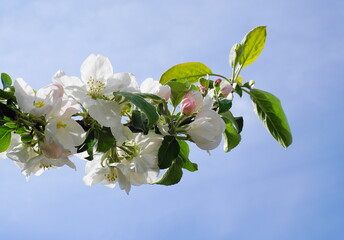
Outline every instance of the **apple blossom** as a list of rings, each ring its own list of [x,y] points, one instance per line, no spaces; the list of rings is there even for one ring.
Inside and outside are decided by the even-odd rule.
[[[207,109],[203,109],[202,111],[197,114],[194,121],[190,123],[187,132],[198,147],[204,150],[208,151],[213,149],[217,147],[220,143],[222,138],[222,134],[225,130],[226,126],[219,114],[212,110]]]
[[[44,88],[39,89],[36,93],[23,79],[19,78],[14,81],[14,86],[16,90],[14,94],[17,100],[19,107],[26,112],[32,114],[36,116],[40,116],[44,115],[48,117],[55,114],[56,112],[60,110],[62,103],[63,90],[62,85],[58,84],[52,84]]]
[[[66,165],[76,170],[74,163],[69,160],[68,157],[70,154],[70,152],[63,149],[57,144],[54,142],[41,142],[39,145],[39,149],[43,152],[39,155],[38,150],[24,144],[20,142],[19,136],[14,134],[12,141],[12,146],[7,153],[7,157],[14,161],[18,167],[22,168],[22,172],[26,177],[27,181],[32,173],[38,176],[42,174],[46,169],[51,168],[57,168]]]
[[[120,186],[120,188],[125,190],[128,194],[130,190],[130,184],[128,180],[124,175],[120,169],[114,165],[115,166],[103,166],[102,163],[101,156],[99,155],[95,155],[93,161],[87,162],[85,169],[86,173],[87,174],[83,177],[83,181],[85,185],[90,186],[100,183],[107,187],[112,188],[116,187],[115,186],[116,182],[118,182]]]
[[[118,73],[114,74],[112,66],[108,58],[102,55],[91,54],[82,64],[80,69],[81,75],[81,81],[79,78],[66,75],[63,71],[59,71],[53,76],[53,81],[60,83],[64,86],[66,94],[72,97],[81,104],[84,108],[88,110],[89,114],[102,125],[108,127],[119,127],[121,119],[121,109],[118,103],[111,101],[107,101],[112,97],[112,93],[118,91],[135,92],[139,92],[139,88],[134,76],[130,73]]]
[[[76,146],[78,146],[84,142],[86,134],[82,127],[73,119],[65,116],[55,118],[51,119],[47,124],[45,130],[45,136],[48,141],[53,141],[59,144],[63,148],[70,151],[72,153],[76,153]]]

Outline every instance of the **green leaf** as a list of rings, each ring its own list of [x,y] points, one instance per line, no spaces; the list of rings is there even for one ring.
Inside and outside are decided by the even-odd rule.
[[[154,94],[142,93],[137,93],[136,95],[141,97],[144,98],[148,98],[154,100],[160,101],[164,101],[164,99]]]
[[[214,81],[205,79],[206,78],[201,78],[200,81],[201,86],[212,89],[214,86]]]
[[[236,84],[235,89],[234,89],[237,94],[241,97],[242,97],[243,92],[241,86],[238,84]]]
[[[178,157],[180,151],[180,147],[177,141],[174,136],[165,136],[163,140],[162,144],[159,149],[158,154],[158,160],[159,168],[161,169],[165,169],[171,166],[172,162]]]
[[[115,142],[115,140],[111,132],[110,128],[106,127],[102,127],[104,128],[98,130],[97,133],[98,134],[97,137],[98,140],[97,149],[98,152],[103,152],[103,153],[107,152],[110,148],[114,146]]]
[[[249,92],[254,105],[256,113],[264,125],[273,137],[286,149],[292,142],[292,136],[290,128],[285,114],[282,108],[280,101],[277,97],[270,93],[258,89],[254,89]]]
[[[232,104],[232,101],[228,99],[224,98],[220,98],[218,102],[219,104],[219,108],[218,113],[223,113],[227,111],[231,108]]]
[[[114,96],[122,96],[126,98],[128,100],[135,105],[144,112],[148,119],[148,127],[150,128],[156,123],[159,118],[159,115],[157,114],[156,109],[143,98],[144,97],[139,96],[139,94],[123,92],[113,92]]]
[[[138,130],[142,131],[144,134],[148,134],[149,129],[148,128],[147,124],[148,122],[146,117],[145,114],[137,110],[133,110],[132,113],[132,122],[131,122],[133,127]]]
[[[189,157],[189,152],[190,152],[188,144],[185,141],[181,140],[177,140],[179,144],[180,148],[179,157],[180,158],[183,160],[183,164],[182,168],[186,169],[192,172],[197,171],[198,169],[198,165],[190,161],[188,155]]]
[[[240,54],[237,58],[238,62],[241,66],[243,68],[247,66],[256,60],[260,54],[264,47],[267,33],[266,32],[266,26],[261,26],[255,28],[248,33],[244,38],[241,43],[242,49]]]
[[[239,116],[241,117],[235,117],[236,126],[237,126],[238,133],[242,133],[240,132],[242,131],[244,122],[243,117]]]
[[[182,82],[171,81],[166,84],[169,85],[171,89],[171,95],[170,99],[173,106],[176,107],[182,100],[182,99],[186,93],[190,90],[191,86],[189,82],[182,83]]]
[[[29,143],[33,140],[33,136],[29,133],[25,133],[21,135],[21,141],[24,143]]]
[[[16,99],[13,92],[8,92],[1,89],[0,90],[0,98],[8,100],[12,100],[15,101]]]
[[[200,78],[212,73],[212,72],[207,66],[202,63],[198,62],[187,62],[189,63],[184,63],[176,65],[169,69],[162,75],[160,79],[160,83],[164,85],[170,81],[174,80],[178,82],[185,82],[187,81],[191,83],[197,83]]]
[[[0,152],[5,152],[8,148],[10,146],[11,140],[11,129],[7,127],[3,126],[1,127],[0,128]]]
[[[5,73],[1,73],[1,80],[3,85],[3,89],[10,87],[12,85],[12,81],[11,77],[7,74]]]
[[[3,125],[9,128],[14,129],[17,127],[17,124],[14,122],[8,122]]]
[[[166,185],[166,186],[173,185],[178,183],[182,177],[183,173],[182,169],[183,163],[182,159],[180,159],[179,157],[174,160],[173,161],[171,165],[165,172],[163,175],[155,184]]]
[[[228,152],[234,148],[240,143],[241,139],[241,137],[236,128],[230,120],[225,117],[223,117],[223,119],[226,124],[226,128],[224,134],[223,132],[224,144],[224,151],[227,152]]]

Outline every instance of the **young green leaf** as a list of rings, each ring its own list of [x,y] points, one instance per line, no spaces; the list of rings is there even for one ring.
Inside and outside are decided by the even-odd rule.
[[[7,74],[5,73],[1,73],[1,80],[3,85],[3,89],[10,87],[12,85],[12,81],[11,77]]]
[[[182,159],[180,159],[179,157],[174,160],[173,161],[171,165],[165,172],[163,175],[155,184],[166,185],[166,186],[173,185],[178,183],[182,177],[183,173],[182,169],[183,163]]]
[[[5,152],[8,148],[10,146],[11,140],[11,129],[7,127],[3,126],[1,127],[0,128],[0,152]]]
[[[189,156],[189,152],[190,152],[188,144],[185,141],[181,140],[177,140],[179,144],[180,148],[179,159],[180,157],[183,161],[183,165],[182,168],[186,169],[192,172],[197,171],[198,169],[198,165],[194,163],[191,162],[188,156]]]
[[[174,136],[165,136],[163,140],[162,144],[159,149],[158,154],[158,160],[159,168],[161,169],[165,169],[171,166],[172,162],[177,158],[180,152],[180,147],[177,141]]]
[[[138,94],[125,92],[113,92],[114,96],[122,96],[124,97],[139,108],[144,112],[148,119],[148,127],[150,128],[156,123],[159,118],[159,116],[157,113],[155,108],[150,104],[142,97]]]
[[[207,66],[202,63],[198,62],[190,62],[188,63],[184,63],[176,65],[169,69],[161,76],[160,80],[160,84],[164,85],[169,82],[169,81],[174,80],[178,82],[183,82],[187,81],[191,83],[195,83],[198,82],[199,78],[206,76],[207,74],[211,74],[212,72]]]
[[[231,121],[225,117],[223,117],[223,119],[226,124],[226,128],[224,134],[223,132],[224,144],[224,151],[227,152],[228,152],[234,148],[240,143],[241,139],[241,137],[237,130]]]
[[[237,60],[241,67],[242,68],[246,67],[257,59],[264,47],[266,39],[266,26],[261,26],[255,28],[248,33],[244,38],[241,43],[241,51],[240,55],[237,56]]]
[[[270,93],[258,89],[254,89],[249,92],[254,105],[256,113],[264,125],[273,137],[286,149],[292,142],[292,136],[288,122],[285,114],[282,108],[280,101],[277,97]]]
[[[201,78],[200,81],[201,86],[212,89],[214,86],[214,81],[205,79],[206,78]]]

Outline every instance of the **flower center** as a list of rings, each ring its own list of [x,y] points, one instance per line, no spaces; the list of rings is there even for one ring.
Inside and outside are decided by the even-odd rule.
[[[109,182],[114,182],[116,181],[118,177],[116,172],[114,168],[112,167],[110,167],[110,171],[108,173],[104,174],[104,175]]]
[[[91,78],[87,81],[88,91],[89,92],[88,94],[94,99],[100,98],[102,96],[102,92],[105,87],[105,83],[104,83],[99,80],[96,80],[92,78],[94,77],[89,77]]]
[[[45,169],[52,167],[52,165],[51,164],[47,165],[49,164],[40,164],[40,166],[38,167]]]
[[[61,128],[61,127],[65,128],[67,125],[68,124],[63,124],[62,121],[58,121],[56,125],[57,128]]]
[[[40,102],[35,102],[34,104],[35,108],[40,108],[44,106],[45,106],[45,105],[44,101],[38,101]]]

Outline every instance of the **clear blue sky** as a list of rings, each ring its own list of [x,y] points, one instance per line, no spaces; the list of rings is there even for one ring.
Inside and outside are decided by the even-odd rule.
[[[165,70],[178,63],[196,61],[204,62],[216,73],[229,74],[228,53],[232,45],[242,39],[246,32],[259,25],[268,25],[267,44],[260,58],[242,73],[243,79],[256,81],[256,87],[273,93],[280,98],[289,119],[295,142],[288,150],[284,150],[267,133],[255,116],[248,98],[238,99],[234,112],[245,117],[245,126],[241,145],[230,153],[224,155],[221,146],[209,156],[203,151],[193,148],[191,159],[199,164],[199,171],[194,173],[185,172],[181,183],[172,187],[146,186],[133,188],[129,196],[118,189],[113,190],[100,186],[90,188],[83,185],[84,163],[77,160],[78,172],[66,168],[48,171],[40,177],[33,176],[28,184],[17,167],[8,159],[0,161],[0,239],[85,239],[254,239],[275,240],[294,239],[344,239],[344,205],[344,161],[341,147],[343,140],[343,119],[344,1],[293,0],[283,1],[264,0],[234,1],[230,0],[216,1],[105,1],[38,1],[0,0],[0,71],[9,73],[13,78],[22,77],[34,87],[39,88],[49,84],[52,74],[61,69],[72,75],[79,75],[80,64],[91,52],[109,56],[116,72],[133,72],[140,82],[147,77],[158,79]]]

